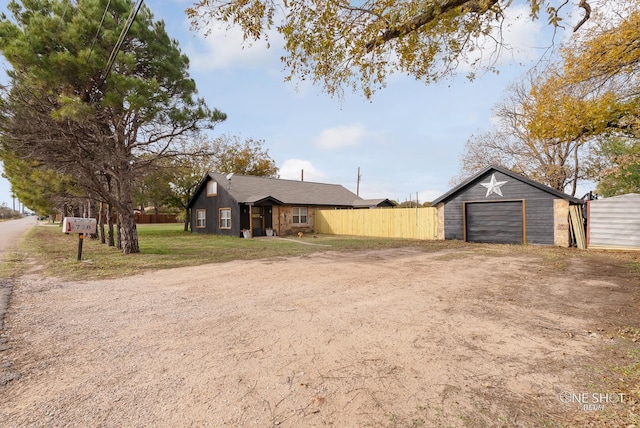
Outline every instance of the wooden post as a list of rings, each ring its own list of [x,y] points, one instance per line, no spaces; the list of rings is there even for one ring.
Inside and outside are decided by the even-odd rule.
[[[249,203],[249,234],[251,240],[253,237],[253,203]]]
[[[83,246],[84,234],[83,233],[79,233],[78,238],[78,246],[77,261],[81,261],[82,257],[82,250]]]
[[[63,233],[67,234],[72,233],[78,233],[78,242],[77,261],[81,261],[82,257],[82,252],[83,242],[85,235],[96,234],[97,224],[96,219],[83,218],[65,217],[63,220]]]

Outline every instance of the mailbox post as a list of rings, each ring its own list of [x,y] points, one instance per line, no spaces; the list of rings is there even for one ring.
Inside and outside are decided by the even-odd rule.
[[[62,229],[65,234],[74,233],[78,233],[78,246],[77,261],[81,261],[82,257],[82,251],[84,236],[86,234],[96,233],[97,225],[97,220],[92,218],[65,217],[63,220],[63,225]]]

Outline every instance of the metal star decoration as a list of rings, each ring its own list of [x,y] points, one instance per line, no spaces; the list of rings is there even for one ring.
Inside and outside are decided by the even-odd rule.
[[[480,183],[481,185],[487,189],[487,191],[485,197],[487,197],[493,193],[494,193],[502,197],[503,196],[502,192],[500,188],[505,184],[508,182],[506,181],[497,181],[495,177],[495,174],[492,174],[491,180],[489,182],[485,183]]]

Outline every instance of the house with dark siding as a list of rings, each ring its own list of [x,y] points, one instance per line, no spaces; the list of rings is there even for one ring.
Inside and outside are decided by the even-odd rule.
[[[237,236],[294,235],[299,232],[313,232],[316,211],[322,209],[350,209],[392,207],[393,203],[387,199],[365,200],[340,185],[252,176],[237,175],[212,172],[204,176],[188,204],[191,214],[191,229],[193,233],[202,233]]]
[[[433,201],[430,205],[438,209],[438,239],[456,239],[471,242],[534,244],[554,245],[568,247],[571,242],[570,236],[569,205],[584,205],[583,201],[504,168],[495,165],[484,169]]]

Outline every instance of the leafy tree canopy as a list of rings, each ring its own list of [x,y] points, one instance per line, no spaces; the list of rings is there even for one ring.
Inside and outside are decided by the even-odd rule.
[[[237,136],[222,135],[213,141],[213,155],[211,160],[210,171],[215,171],[229,173],[234,173],[244,175],[259,176],[277,178],[279,171],[274,160],[270,156],[268,150],[263,147],[264,141],[248,138],[243,141]]]
[[[10,183],[13,194],[26,206],[32,210],[42,215],[50,215],[55,213],[58,208],[66,204],[75,205],[79,198],[85,195],[83,191],[77,184],[73,177],[61,174],[51,169],[42,166],[35,161],[21,159],[9,152],[0,155],[3,161],[4,167],[3,175]]]
[[[568,42],[561,50],[561,62],[547,70],[545,78],[532,87],[532,96],[536,99],[529,112],[532,116],[531,131],[536,137],[578,141],[602,135],[614,135],[630,138],[640,138],[640,32],[640,0],[621,1],[626,6],[620,13],[594,17],[590,31]]]
[[[590,162],[593,177],[597,180],[597,191],[600,195],[607,196],[613,196],[622,195],[628,193],[640,193],[640,144],[633,140],[618,138],[608,138],[601,142],[595,150],[595,155],[591,157]]]
[[[388,76],[395,72],[405,73],[428,83],[452,73],[461,62],[474,62],[471,57],[499,33],[504,21],[506,8],[515,6],[513,0],[364,0],[358,1],[334,0],[200,0],[187,10],[195,28],[206,28],[212,20],[240,26],[246,39],[250,41],[268,37],[268,32],[273,26],[284,38],[286,53],[282,60],[290,73],[288,78],[297,77],[321,83],[327,93],[341,95],[344,87],[362,91],[369,98],[375,90],[384,86]],[[537,19],[542,10],[551,25],[561,25],[563,11],[570,8],[567,1],[543,0],[526,0],[530,7],[530,19]],[[582,12],[581,18],[576,19],[575,29],[579,28],[591,15],[591,5],[585,0],[579,0],[574,11]]]

